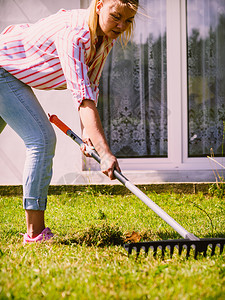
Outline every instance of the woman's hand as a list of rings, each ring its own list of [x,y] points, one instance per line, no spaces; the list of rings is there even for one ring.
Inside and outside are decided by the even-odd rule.
[[[101,159],[101,171],[106,175],[112,180],[114,180],[115,179],[113,171],[116,169],[117,171],[121,172],[118,162],[115,156],[114,156],[110,153],[108,154],[103,154],[102,158]],[[85,144],[82,145],[81,148],[82,153],[87,157],[91,157],[86,150],[86,145],[88,145],[91,149],[95,149],[89,137],[85,135],[85,136],[82,137],[82,139]]]
[[[105,154],[101,159],[101,171],[106,175],[112,180],[114,180],[115,179],[113,171],[116,169],[117,171],[121,172],[118,162],[115,156],[114,157],[111,153],[109,154]],[[91,149],[95,149],[89,137],[85,136],[85,138],[83,135],[82,139],[85,144],[82,145],[81,148],[82,153],[87,157],[91,157],[86,150],[86,145],[88,145]]]
[[[118,162],[116,158],[116,157],[111,154],[105,155],[104,154],[102,158],[101,159],[101,171],[106,175],[112,180],[114,180],[115,179],[113,171],[116,169],[117,171],[121,172]]]
[[[86,145],[87,145],[93,150],[95,149],[92,142],[90,138],[87,134],[85,129],[83,129],[82,140],[85,144],[82,145],[81,148],[82,153],[87,157],[91,157],[86,150]]]

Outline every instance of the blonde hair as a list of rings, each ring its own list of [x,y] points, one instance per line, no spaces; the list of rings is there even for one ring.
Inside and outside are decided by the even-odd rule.
[[[96,35],[98,23],[98,15],[96,12],[96,7],[99,0],[92,0],[92,1],[89,7],[90,12],[89,16],[88,25],[90,30],[91,38],[91,44],[93,47],[93,44],[92,44]],[[122,45],[126,45],[131,37],[134,25],[134,20],[127,29],[120,37],[119,39],[120,39]],[[118,0],[125,6],[127,6],[137,12],[139,4],[139,0]]]

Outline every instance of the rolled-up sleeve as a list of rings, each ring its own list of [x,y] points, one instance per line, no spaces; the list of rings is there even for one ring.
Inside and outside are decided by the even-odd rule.
[[[75,30],[70,28],[66,28],[59,32],[56,43],[56,47],[60,61],[67,84],[67,88],[71,91],[78,110],[83,100],[87,99],[92,100],[97,104],[98,93],[98,89],[90,80],[88,74],[88,67],[86,63],[86,49],[90,43],[90,34],[88,30],[82,28]]]

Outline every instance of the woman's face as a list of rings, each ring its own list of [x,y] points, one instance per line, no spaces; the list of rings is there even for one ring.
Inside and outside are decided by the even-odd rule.
[[[115,39],[125,31],[126,31],[133,21],[136,11],[122,4],[120,0],[113,0],[115,1],[107,0],[102,0],[97,2],[96,11],[99,17],[98,32],[97,30],[98,35],[105,35],[111,39]]]

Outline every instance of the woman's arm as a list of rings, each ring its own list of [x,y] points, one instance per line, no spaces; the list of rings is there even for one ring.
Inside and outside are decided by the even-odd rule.
[[[83,100],[79,110],[80,118],[83,125],[85,129],[101,159],[101,169],[103,173],[107,175],[111,179],[115,179],[113,172],[114,169],[120,170],[117,159],[112,153],[109,147],[105,137],[100,118],[94,101],[90,100]]]

